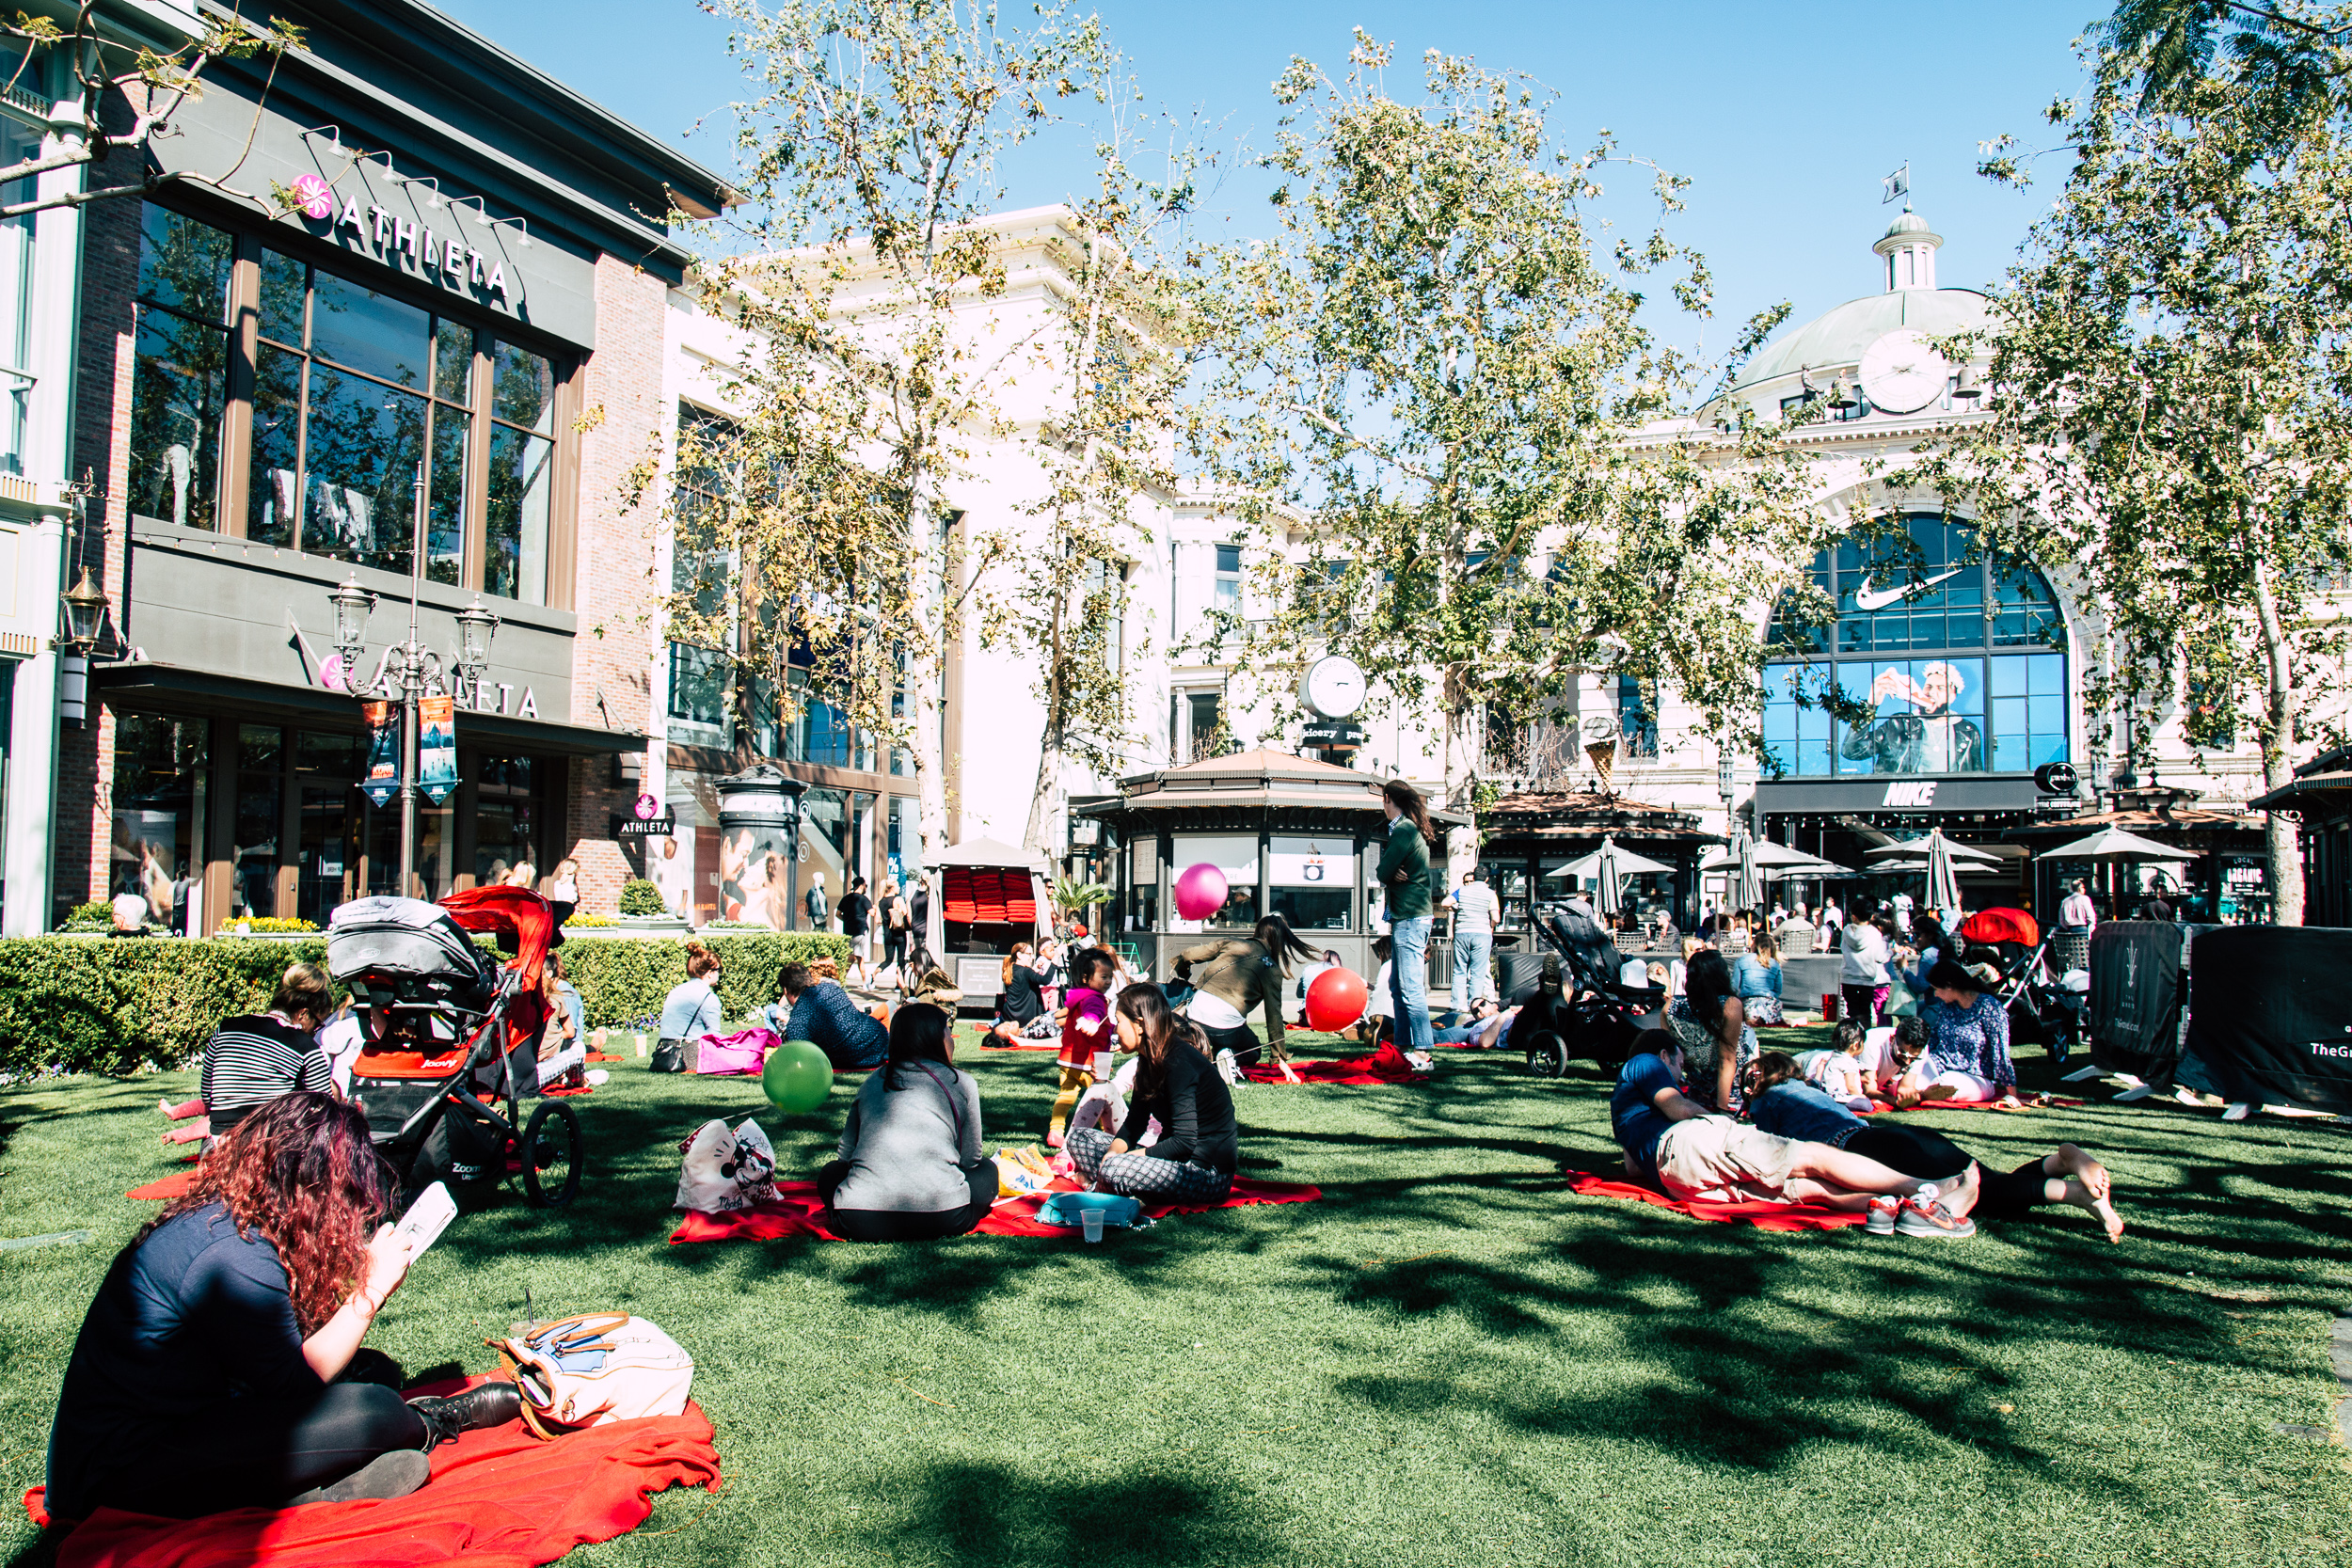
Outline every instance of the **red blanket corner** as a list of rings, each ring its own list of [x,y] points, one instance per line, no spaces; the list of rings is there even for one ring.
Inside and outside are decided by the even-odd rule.
[[[651,1513],[650,1495],[675,1485],[721,1486],[721,1473],[712,1427],[691,1402],[682,1416],[615,1422],[541,1442],[519,1423],[469,1433],[433,1452],[431,1482],[408,1497],[278,1510],[244,1509],[194,1520],[171,1520],[103,1509],[72,1529],[58,1546],[57,1568],[422,1568],[428,1564],[462,1564],[469,1568],[532,1568],[556,1560],[580,1545],[609,1540],[636,1528]],[[27,1513],[38,1528],[49,1524],[39,1487],[24,1496]],[[466,1385],[452,1384],[418,1392],[453,1392]]]
[[[822,1227],[823,1204],[813,1182],[778,1183],[779,1201],[745,1210],[716,1213],[689,1211],[668,1239],[671,1244],[735,1240],[768,1240],[805,1234],[826,1241],[840,1240]],[[1307,1184],[1260,1181],[1236,1178],[1225,1199],[1216,1203],[1147,1205],[1143,1212],[1155,1220],[1172,1213],[1197,1213],[1223,1208],[1312,1202],[1321,1197],[1321,1188]],[[1035,1216],[1042,1199],[1041,1195],[1002,1199],[971,1234],[1070,1239],[1078,1234],[1073,1228],[1042,1224]],[[1067,1178],[1057,1180],[1051,1190],[1076,1191],[1078,1186]]]
[[[1785,1232],[1836,1229],[1864,1223],[1867,1215],[1811,1205],[1769,1203],[1759,1201],[1694,1203],[1674,1199],[1659,1192],[1632,1182],[1571,1169],[1564,1171],[1572,1192],[1581,1196],[1596,1196],[1641,1202],[1705,1220],[1725,1222],[1748,1222],[1762,1229]]]

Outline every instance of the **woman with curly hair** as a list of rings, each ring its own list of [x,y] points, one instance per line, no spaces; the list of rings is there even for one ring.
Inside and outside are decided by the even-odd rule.
[[[255,1110],[202,1162],[190,1193],[171,1204],[118,1255],[85,1319],[65,1376],[49,1446],[47,1507],[54,1515],[78,1519],[102,1507],[178,1518],[234,1509],[403,1496],[425,1483],[430,1449],[469,1429],[501,1424],[519,1415],[519,1393],[512,1383],[490,1383],[453,1398],[402,1400],[398,1364],[360,1344],[374,1316],[406,1274],[410,1255],[385,1220],[396,1191],[393,1175],[373,1148],[362,1113],[322,1093],[298,1090]]]

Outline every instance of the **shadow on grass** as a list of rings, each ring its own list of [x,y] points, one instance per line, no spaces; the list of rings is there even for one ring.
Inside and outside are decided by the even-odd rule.
[[[859,1529],[879,1556],[904,1560],[942,1560],[983,1568],[1064,1568],[1080,1562],[1102,1568],[1160,1568],[1161,1564],[1218,1565],[1228,1568],[1291,1560],[1287,1544],[1270,1539],[1264,1525],[1269,1502],[1218,1472],[1215,1453],[1203,1450],[1199,1465],[1181,1464],[1181,1455],[1133,1463],[1088,1481],[1044,1479],[1010,1465],[966,1463],[941,1464],[922,1469],[901,1506],[872,1509]]]

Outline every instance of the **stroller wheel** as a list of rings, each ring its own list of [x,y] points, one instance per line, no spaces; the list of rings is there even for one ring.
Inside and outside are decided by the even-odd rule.
[[[1566,1042],[1559,1034],[1548,1031],[1534,1037],[1528,1048],[1526,1057],[1528,1070],[1541,1077],[1556,1079],[1565,1076],[1569,1059]]]
[[[582,1170],[582,1140],[577,1115],[572,1106],[559,1101],[543,1101],[532,1112],[518,1145],[523,1185],[528,1201],[535,1207],[558,1208],[567,1205],[578,1193]]]

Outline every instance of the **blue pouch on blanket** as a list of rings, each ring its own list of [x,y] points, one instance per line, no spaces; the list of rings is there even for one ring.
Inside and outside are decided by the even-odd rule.
[[[1140,1216],[1141,1203],[1135,1197],[1109,1194],[1067,1192],[1050,1193],[1035,1217],[1043,1224],[1075,1228],[1082,1226],[1082,1209],[1101,1208],[1104,1212],[1104,1226],[1111,1227],[1132,1227]]]

